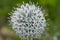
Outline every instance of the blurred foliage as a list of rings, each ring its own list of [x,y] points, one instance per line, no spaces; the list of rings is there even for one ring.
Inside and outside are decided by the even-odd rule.
[[[47,28],[49,29],[47,30],[48,32],[51,36],[56,34],[57,32],[60,33],[60,0],[4,0],[0,0],[0,25],[3,21],[3,23],[7,24],[8,20],[7,18],[9,17],[8,13],[12,12],[13,8],[18,6],[16,5],[18,4],[22,4],[23,2],[24,1],[26,3],[30,1],[35,3],[36,5],[38,1],[38,3],[39,5],[43,7],[41,8],[44,8],[46,10],[47,14],[48,14],[47,19],[51,19],[48,21],[49,25]],[[7,27],[9,27],[8,25]],[[44,39],[43,38],[43,40],[44,40]]]

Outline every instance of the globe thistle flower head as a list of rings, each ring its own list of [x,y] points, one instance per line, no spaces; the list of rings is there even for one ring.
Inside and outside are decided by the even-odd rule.
[[[27,3],[25,4],[27,5],[22,4],[20,7],[16,8],[16,9],[12,14],[10,17],[10,24],[11,24],[13,29],[16,33],[18,35],[21,37],[25,38],[30,37],[36,38],[40,37],[44,30],[44,27],[46,27],[46,21],[44,15],[44,13],[40,10],[42,9],[38,7],[33,4],[31,5]]]

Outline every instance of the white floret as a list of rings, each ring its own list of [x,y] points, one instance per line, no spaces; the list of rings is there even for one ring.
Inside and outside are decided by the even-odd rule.
[[[13,30],[17,33],[16,34],[20,36],[21,37],[27,38],[28,37],[35,37],[33,38],[37,37],[36,38],[40,37],[44,30],[44,27],[46,27],[46,22],[43,12],[42,13],[41,8],[38,7],[33,4],[31,5],[27,3],[28,4],[24,5],[22,3],[21,7],[15,9],[17,10],[13,12],[15,13],[12,13],[11,17],[9,18],[11,18],[10,22],[12,25]]]

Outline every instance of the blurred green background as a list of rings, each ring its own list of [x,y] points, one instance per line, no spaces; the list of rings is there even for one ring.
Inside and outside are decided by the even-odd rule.
[[[57,35],[58,40],[60,40],[60,0],[0,0],[0,27],[6,27],[6,28],[11,30],[10,26],[9,26],[8,19],[7,19],[9,16],[8,13],[12,12],[12,10],[15,10],[12,8],[17,7],[17,4],[20,4],[21,5],[23,2],[24,1],[25,3],[28,3],[29,1],[34,2],[35,4],[37,4],[37,1],[39,6],[41,6],[44,10],[47,10],[45,11],[45,15],[47,15],[48,14],[48,16],[46,16],[46,19],[49,25],[47,26],[46,30],[49,36],[49,39],[55,35]],[[46,39],[47,40],[48,38],[45,38],[45,34],[44,35],[42,35],[41,40],[45,40]],[[10,40],[21,40],[18,37],[15,37]],[[58,35],[57,34],[58,34]]]

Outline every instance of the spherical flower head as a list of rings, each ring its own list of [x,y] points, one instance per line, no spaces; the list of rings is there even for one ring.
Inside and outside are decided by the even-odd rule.
[[[46,21],[44,15],[44,14],[41,9],[41,8],[38,7],[33,4],[29,4],[27,3],[24,5],[23,3],[20,7],[16,8],[17,9],[13,12],[15,13],[11,13],[13,14],[9,17],[12,18],[10,20],[10,24],[11,24],[13,29],[16,33],[18,35],[21,37],[25,38],[30,37],[36,38],[40,37],[44,30],[44,27],[46,27]]]

